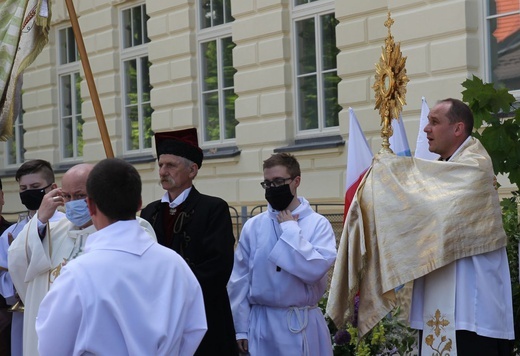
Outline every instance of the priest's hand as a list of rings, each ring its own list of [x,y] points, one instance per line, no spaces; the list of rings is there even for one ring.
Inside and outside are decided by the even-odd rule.
[[[46,224],[48,221],[54,214],[56,210],[59,206],[64,206],[64,200],[62,194],[61,188],[56,188],[47,193],[43,198],[40,206],[38,210],[38,219],[42,224]]]
[[[239,339],[237,341],[239,352],[241,355],[244,354],[248,354],[248,340],[246,339]]]

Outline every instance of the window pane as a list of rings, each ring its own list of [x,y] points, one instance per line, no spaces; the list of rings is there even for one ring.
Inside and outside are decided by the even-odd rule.
[[[17,163],[16,158],[17,147],[17,143],[15,139],[13,138],[12,138],[7,141],[7,148],[8,152],[7,163],[9,165],[13,165]]]
[[[333,14],[329,14],[321,17],[322,37],[322,50],[323,70],[336,69],[336,58],[339,52],[336,46],[336,33],[335,28],[338,22],[335,18]]]
[[[127,150],[134,150],[139,149],[139,133],[138,110],[138,105],[132,105],[134,106],[127,107],[125,111],[126,117],[128,137],[127,138]]]
[[[125,10],[122,13],[122,22],[123,44],[123,48],[128,48],[141,45],[150,41],[147,35],[147,30],[146,23],[149,18],[146,12],[146,5],[142,5]]]
[[[221,139],[220,138],[219,109],[218,100],[218,92],[211,92],[203,95],[204,105],[205,121],[204,125],[205,141],[212,141]]]
[[[59,42],[59,64],[65,64],[74,62],[78,60],[78,55],[77,48],[73,32],[71,27],[59,30],[58,40]]]
[[[338,115],[342,107],[338,103],[338,89],[337,89],[340,78],[338,77],[336,72],[330,72],[323,75],[323,93],[322,97],[324,98],[324,109],[325,127],[331,127],[339,125],[339,120]]]
[[[147,22],[149,18],[149,17],[146,13],[146,5],[143,5],[142,8],[142,21],[141,26],[143,35],[144,43],[146,43],[150,42],[150,39],[148,38],[147,31]]]
[[[224,107],[225,129],[225,134],[224,139],[231,139],[235,138],[235,129],[238,122],[235,118],[235,101],[237,96],[231,88],[230,90],[224,90]]]
[[[300,5],[313,2],[315,1],[319,1],[317,0],[295,0],[295,5]]]
[[[225,0],[225,9],[224,7],[225,17],[224,22],[226,23],[233,22],[234,20],[233,16],[232,18],[231,5],[231,0]]]
[[[150,96],[151,86],[149,80],[149,69],[150,63],[147,56],[140,58],[141,64],[141,76],[140,74],[141,80],[142,102],[149,102],[150,100]]]
[[[231,4],[230,0],[199,0],[200,14],[201,18],[200,21],[201,25],[200,25],[202,29],[220,25],[234,21],[234,19],[231,14]]]
[[[24,160],[24,145],[23,136],[25,132],[23,128],[23,109],[21,109],[20,113],[14,122],[13,137],[7,140],[7,164],[12,165],[21,164]]]
[[[206,28],[211,27],[211,0],[200,0],[201,26],[201,28]]]
[[[128,48],[132,46],[132,34],[133,32],[132,27],[132,23],[131,19],[132,19],[131,9],[130,9],[122,11],[122,15],[123,43],[123,48]]]
[[[224,23],[224,8],[223,3],[224,5],[224,0],[212,0],[212,17],[213,23],[212,21],[212,26],[216,26],[220,25]]]
[[[520,4],[518,0],[489,0],[489,14],[490,16],[503,14],[518,11],[520,8]]]
[[[300,130],[314,129],[318,128],[318,117],[317,84],[315,75],[304,77],[298,78],[299,99]]]
[[[132,32],[133,43],[132,41],[133,46],[141,45],[143,42],[142,21],[142,9],[139,5],[139,7],[132,8],[132,25],[133,33]]]
[[[151,118],[153,110],[150,105],[151,104],[147,104],[143,105],[143,131],[144,137],[143,148],[151,148],[152,146],[152,139],[153,133],[151,127]]]
[[[72,27],[70,27],[66,29],[67,35],[67,43],[68,59],[67,63],[71,63],[77,61],[78,54],[77,49],[77,47]]]
[[[132,59],[124,62],[125,87],[125,105],[137,104],[138,100],[137,93],[137,70],[136,65],[137,67],[136,59]]]
[[[83,150],[84,142],[82,132],[83,134],[83,127],[84,121],[81,116],[82,115],[77,115],[76,118],[77,125],[76,129],[77,145],[76,143],[77,149],[77,156],[83,156]]]
[[[69,74],[60,76],[61,82],[61,116],[64,117],[72,115],[72,101],[71,82],[71,78]]]
[[[81,114],[82,112],[82,107],[81,88],[81,78],[78,72],[74,73],[75,89],[75,93],[76,107],[75,109],[77,114]]]
[[[299,74],[312,73],[316,72],[316,55],[315,22],[314,18],[308,19],[296,22],[296,30],[298,35],[297,42],[297,55],[298,59],[297,72]]]
[[[59,44],[59,63],[62,64],[66,64],[67,62],[67,36],[66,29],[60,29],[59,32],[58,38]]]
[[[520,89],[520,68],[518,64],[520,60],[520,50],[517,39],[520,32],[520,4],[518,1],[506,0],[493,2],[493,0],[489,2],[489,10],[491,15],[499,15],[496,17],[488,19],[489,29],[489,55],[491,67],[491,81],[498,87],[505,87],[511,90],[516,90]],[[503,14],[509,13],[508,16]]]
[[[234,86],[234,74],[236,73],[236,69],[233,66],[232,50],[236,45],[231,41],[231,37],[227,37],[222,40],[223,54],[222,63],[223,61],[223,85],[225,88]]]
[[[216,40],[208,42],[202,44],[202,51],[203,55],[202,59],[203,79],[203,91],[213,90],[218,88],[217,53],[217,44]]]
[[[63,155],[66,159],[67,158],[73,157],[74,151],[73,134],[72,119],[69,117],[62,119],[62,133],[63,151]]]

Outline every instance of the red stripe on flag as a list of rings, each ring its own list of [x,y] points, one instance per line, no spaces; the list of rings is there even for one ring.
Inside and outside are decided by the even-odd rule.
[[[366,170],[362,172],[358,179],[348,188],[345,194],[345,200],[344,211],[343,222],[345,221],[348,211],[353,200],[358,187],[360,183],[364,177],[368,169],[368,167]]]

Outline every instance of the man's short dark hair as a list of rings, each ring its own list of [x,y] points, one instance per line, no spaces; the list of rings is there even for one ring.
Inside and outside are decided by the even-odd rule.
[[[270,168],[277,166],[282,166],[286,167],[288,172],[292,178],[294,178],[301,175],[300,165],[297,160],[292,154],[286,153],[278,153],[274,154],[263,162],[263,169]]]
[[[120,159],[111,158],[105,159],[96,164],[88,176],[86,187],[88,196],[96,205],[99,210],[110,219],[114,221],[135,219],[137,211],[140,209],[142,188],[140,175],[132,165]]]
[[[465,127],[466,134],[469,136],[472,134],[474,123],[474,119],[473,114],[471,110],[468,105],[457,99],[449,98],[440,101],[439,103],[451,103],[450,107],[447,113],[447,116],[451,124],[459,122],[463,122]]]
[[[1,177],[0,180],[0,190],[3,190],[3,187]]]
[[[21,165],[16,172],[15,178],[18,183],[22,177],[31,174],[40,173],[47,183],[47,184],[51,184],[55,182],[55,178],[53,170],[50,163],[47,161],[39,159],[35,159],[26,162]]]

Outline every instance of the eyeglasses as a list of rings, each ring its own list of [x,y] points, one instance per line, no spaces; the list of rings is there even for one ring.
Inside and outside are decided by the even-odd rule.
[[[261,182],[260,183],[263,189],[264,188],[265,189],[274,187],[278,187],[286,184],[285,182],[288,180],[293,180],[293,178],[289,177],[291,178],[277,178],[271,181],[265,180]]]

